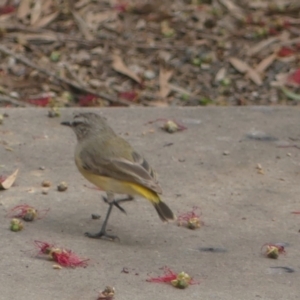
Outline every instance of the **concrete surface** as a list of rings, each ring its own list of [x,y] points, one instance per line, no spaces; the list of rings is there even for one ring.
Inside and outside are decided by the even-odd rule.
[[[86,231],[98,231],[103,219],[91,220],[91,213],[105,214],[107,207],[100,198],[101,192],[85,187],[90,185],[77,171],[73,161],[75,135],[70,129],[60,125],[61,118],[49,119],[45,109],[17,109],[1,108],[0,113],[7,112],[9,116],[0,127],[0,175],[6,175],[19,168],[20,172],[15,184],[10,190],[0,192],[1,214],[0,299],[68,299],[97,299],[98,292],[110,285],[116,288],[115,300],[194,299],[243,300],[252,299],[300,299],[300,265],[299,261],[300,237],[300,216],[291,214],[291,211],[300,210],[300,166],[300,149],[277,147],[287,145],[300,145],[300,140],[291,141],[300,138],[299,108],[246,107],[242,108],[134,108],[86,109],[103,113],[116,131],[126,137],[148,160],[157,171],[164,191],[164,199],[176,213],[188,211],[195,205],[201,207],[204,226],[194,231],[172,224],[164,225],[159,219],[154,209],[146,200],[138,199],[133,203],[126,203],[127,217],[115,208],[109,223],[109,230],[120,237],[120,242],[88,239],[82,234]],[[51,262],[37,258],[33,240],[47,241],[71,249],[79,255],[91,259],[87,268],[53,270]],[[24,202],[41,210],[51,208],[46,216],[32,223],[26,223],[23,231],[14,234],[8,229],[9,221],[5,213],[14,206]],[[149,272],[153,277],[162,274],[160,268],[166,265],[176,271],[185,271],[201,282],[184,290],[177,290],[171,286],[146,282]],[[174,118],[189,127],[186,131],[170,134],[159,129],[159,123],[143,125],[147,122],[159,118]],[[287,253],[274,260],[262,257],[260,247],[267,242],[287,243],[286,249]],[[47,195],[42,195],[42,180],[50,180],[52,185]],[[60,181],[66,181],[69,185],[67,192],[57,192],[56,187]],[[199,251],[203,247],[223,248],[226,252],[216,253]],[[291,273],[271,267],[289,267],[295,271]],[[72,109],[62,111],[62,118],[71,114]],[[257,164],[261,165],[264,175],[258,173]],[[124,267],[128,268],[129,274],[121,273]]]

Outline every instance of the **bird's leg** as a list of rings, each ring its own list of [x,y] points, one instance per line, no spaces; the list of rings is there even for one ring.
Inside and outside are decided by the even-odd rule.
[[[107,234],[106,229],[107,223],[113,207],[115,205],[114,194],[111,193],[107,193],[107,197],[105,201],[105,202],[109,204],[109,207],[104,221],[102,225],[101,229],[98,233],[94,234],[87,232],[84,234],[88,237],[93,238],[99,238],[106,237],[106,238],[114,240],[119,238],[116,236]]]
[[[129,195],[125,198],[124,198],[116,200],[115,199],[112,201],[115,206],[122,212],[126,214],[126,212],[124,208],[120,206],[120,204],[118,203],[125,202],[126,202],[134,200],[134,197],[133,197]],[[103,197],[104,202],[108,203],[108,204],[110,203],[108,199],[109,198]]]

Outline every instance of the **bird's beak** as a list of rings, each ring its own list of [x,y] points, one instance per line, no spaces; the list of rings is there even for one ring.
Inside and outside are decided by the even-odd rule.
[[[71,128],[71,122],[69,121],[64,121],[60,123],[61,125],[70,126]]]

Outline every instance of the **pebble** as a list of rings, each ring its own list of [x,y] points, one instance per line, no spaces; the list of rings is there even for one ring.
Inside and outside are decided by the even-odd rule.
[[[156,76],[155,72],[151,70],[146,70],[143,75],[144,75],[144,78],[150,80],[155,78]]]
[[[51,186],[51,182],[49,180],[45,180],[42,182],[42,186],[45,187],[50,187]]]
[[[57,186],[57,190],[61,192],[66,191],[68,187],[67,183],[63,181],[64,182],[62,182]]]

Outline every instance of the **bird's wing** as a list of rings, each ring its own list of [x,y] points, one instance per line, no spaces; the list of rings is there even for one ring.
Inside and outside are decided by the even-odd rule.
[[[160,194],[163,192],[156,178],[155,173],[144,158],[136,152],[132,152],[132,161],[124,158],[101,158],[97,155],[96,157],[90,154],[87,149],[81,151],[80,155],[83,166],[83,168],[97,175],[105,176],[113,178],[119,180],[123,181],[127,181],[137,183],[150,189]]]

